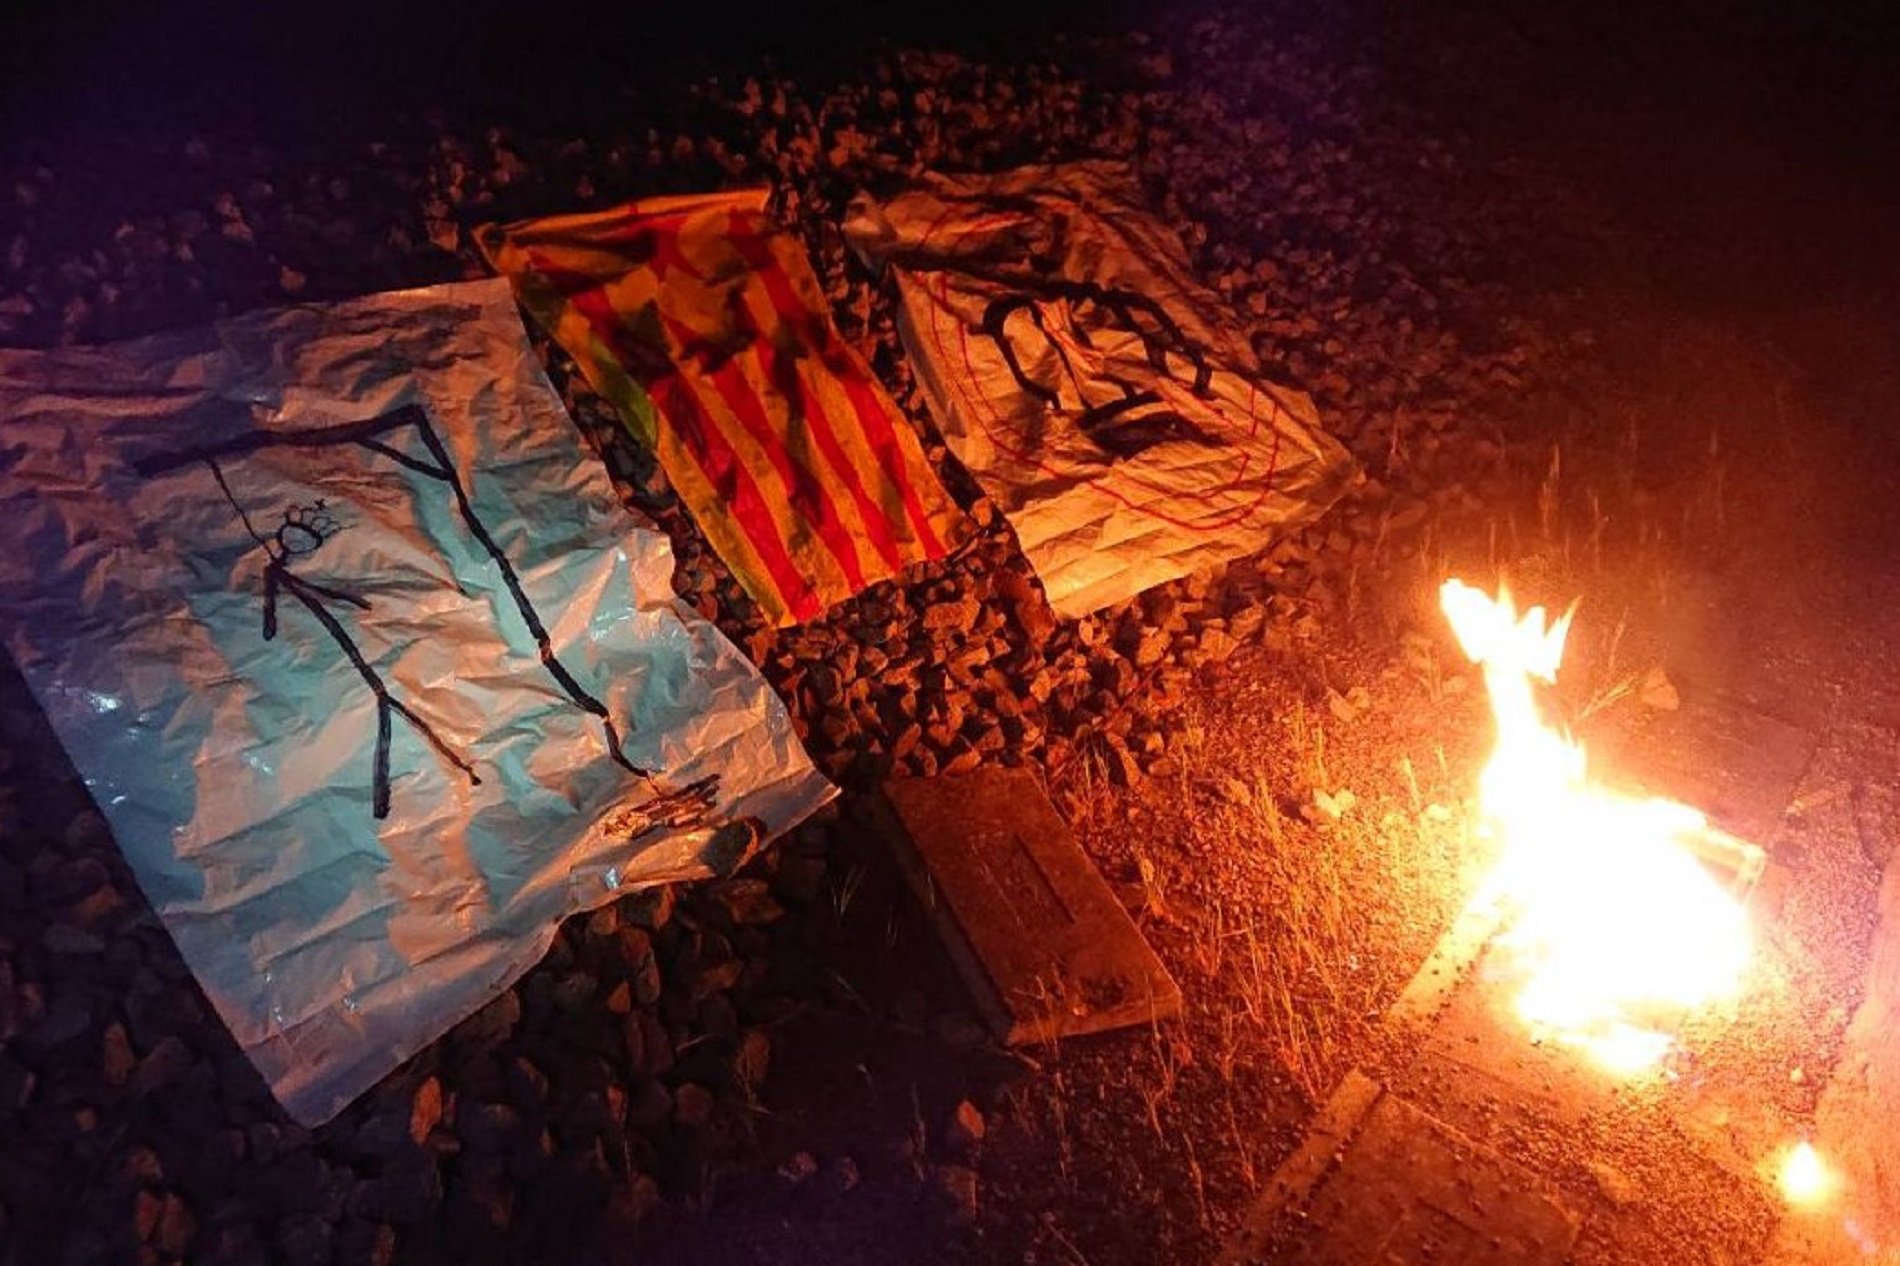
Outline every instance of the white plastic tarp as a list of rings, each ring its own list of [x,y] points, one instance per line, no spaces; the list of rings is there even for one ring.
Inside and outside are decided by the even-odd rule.
[[[525,337],[507,282],[496,279],[253,314],[208,327],[99,349],[0,353],[0,634],[109,822],[139,881],[220,1015],[292,1117],[316,1124],[512,982],[543,954],[561,918],[641,886],[703,875],[736,861],[745,818],[780,832],[829,798],[773,693],[733,646],[674,597],[668,540],[624,511],[598,462],[587,456]]]
[[[1245,336],[1222,312],[1219,298],[1194,281],[1179,236],[1141,208],[1132,174],[1120,163],[1092,161],[979,176],[937,176],[881,204],[862,196],[854,205],[845,231],[860,255],[894,269],[900,300],[899,331],[947,445],[1005,513],[1057,612],[1073,618],[1112,604],[1155,585],[1260,549],[1281,533],[1321,515],[1341,494],[1354,469],[1342,446],[1322,431],[1309,397],[1266,379]]]

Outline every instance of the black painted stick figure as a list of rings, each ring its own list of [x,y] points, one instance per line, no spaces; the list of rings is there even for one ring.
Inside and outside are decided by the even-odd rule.
[[[629,760],[623,748],[620,733],[604,702],[585,688],[560,659],[545,625],[509,559],[481,519],[444,442],[421,407],[406,405],[372,419],[298,431],[253,431],[218,444],[150,455],[134,464],[137,472],[147,478],[203,461],[256,544],[266,552],[264,634],[268,641],[276,636],[280,595],[291,595],[324,627],[377,697],[379,722],[373,788],[375,817],[386,817],[389,806],[388,751],[393,715],[399,715],[475,785],[480,782],[469,762],[448,747],[427,723],[388,689],[332,608],[335,603],[367,611],[371,604],[361,596],[307,579],[294,571],[297,561],[313,554],[342,527],[323,500],[285,510],[282,522],[267,536],[256,529],[227,483],[221,461],[279,448],[313,450],[356,445],[446,488],[465,527],[491,561],[515,609],[536,644],[541,665],[571,704],[598,719],[610,757],[622,768],[647,780],[657,794],[647,805],[674,826],[692,806],[709,811],[718,782],[717,775],[671,792],[653,785],[654,774]],[[420,443],[427,456],[419,456],[391,444],[390,437],[407,429]]]
[[[402,717],[446,760],[462,772],[474,786],[482,782],[471,764],[459,754],[420,716],[395,696],[328,604],[335,601],[369,611],[371,603],[360,596],[301,577],[292,570],[294,561],[314,554],[342,528],[322,498],[310,506],[292,506],[284,512],[283,521],[268,539],[258,532],[228,486],[221,468],[215,458],[206,459],[219,485],[252,536],[266,552],[263,636],[268,641],[277,637],[279,594],[288,593],[311,613],[339,646],[376,698],[378,724],[373,767],[373,813],[379,821],[387,816],[390,806],[389,752],[394,715]]]

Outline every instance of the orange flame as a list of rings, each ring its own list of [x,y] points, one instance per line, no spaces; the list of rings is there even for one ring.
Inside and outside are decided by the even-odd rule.
[[[1784,1153],[1777,1174],[1778,1186],[1789,1204],[1802,1208],[1814,1208],[1829,1202],[1840,1184],[1836,1174],[1811,1144],[1803,1139]]]
[[[1532,683],[1555,681],[1572,612],[1552,621],[1540,606],[1519,614],[1506,590],[1494,599],[1454,578],[1441,587],[1441,606],[1467,656],[1482,667],[1497,728],[1497,744],[1480,778],[1480,808],[1502,843],[1502,856],[1483,896],[1500,903],[1511,919],[1504,941],[1526,976],[1515,1009],[1534,1032],[1578,1047],[1609,1071],[1630,1075],[1653,1067],[1668,1053],[1672,1039],[1656,1022],[1665,1014],[1706,1005],[1734,994],[1751,950],[1743,907],[1685,845],[1708,827],[1701,812],[1671,800],[1624,795],[1591,783],[1583,748],[1542,718]]]

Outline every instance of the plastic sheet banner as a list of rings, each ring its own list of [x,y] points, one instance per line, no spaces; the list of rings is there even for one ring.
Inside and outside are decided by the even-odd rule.
[[[1243,333],[1223,321],[1219,299],[1193,281],[1179,237],[1139,207],[1131,174],[1119,163],[1089,162],[983,176],[937,177],[882,204],[860,197],[845,227],[855,250],[895,271],[900,300],[900,331],[936,421],[952,450],[1004,512],[1059,614],[1076,617],[1212,564],[1257,551],[1283,532],[1323,513],[1342,493],[1353,467],[1342,446],[1321,431],[1309,398],[1265,379]]]
[[[911,424],[836,330],[800,242],[765,214],[765,190],[653,199],[606,211],[484,227],[477,238],[494,266],[514,280],[523,305],[575,359],[592,386],[612,402],[636,439],[652,450],[713,547],[775,625],[796,624],[913,563],[942,557],[964,539],[970,528],[931,469]]]
[[[640,886],[699,876],[740,859],[750,818],[776,833],[828,799],[774,694],[720,633],[674,599],[669,542],[625,513],[540,370],[505,282],[491,280],[255,314],[206,328],[97,349],[0,353],[0,634],[104,814],[141,885],[225,1023],[293,1118],[316,1124],[512,982],[544,953],[562,917]]]

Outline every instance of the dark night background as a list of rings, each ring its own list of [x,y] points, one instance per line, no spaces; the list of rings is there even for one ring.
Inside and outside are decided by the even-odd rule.
[[[1185,22],[1207,6],[1188,0],[1054,0],[915,6],[846,0],[775,4],[442,3],[130,3],[125,0],[35,0],[9,9],[0,56],[0,140],[6,153],[49,154],[65,143],[197,127],[274,141],[387,135],[427,115],[463,125],[495,121],[563,126],[627,112],[632,101],[711,74],[837,70],[870,49],[895,44],[943,45],[987,55],[1033,55],[1066,37],[1160,21]],[[1562,148],[1638,209],[1670,219],[1712,214],[1708,246],[1766,252],[1799,269],[1829,268],[1844,283],[1888,271],[1887,233],[1900,179],[1900,7],[1874,0],[1560,4],[1438,0],[1423,4],[1363,2],[1272,6],[1278,26],[1370,58],[1388,79],[1393,99],[1435,110],[1450,128],[1515,144]],[[1443,65],[1443,30],[1458,31],[1466,66]]]

